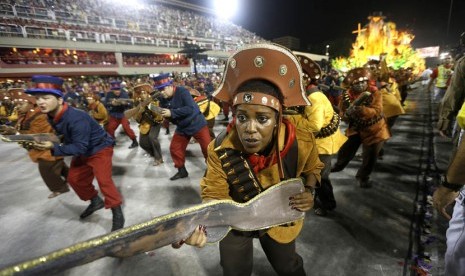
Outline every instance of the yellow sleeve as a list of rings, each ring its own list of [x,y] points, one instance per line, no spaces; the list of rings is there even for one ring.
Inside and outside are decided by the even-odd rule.
[[[301,130],[297,130],[297,136],[299,144],[299,167],[302,167],[301,175],[305,176],[307,180],[312,178],[316,180],[316,183],[321,183],[321,171],[325,165],[320,161],[318,150],[314,136],[310,133],[306,133]]]
[[[6,107],[4,106],[0,106],[0,116],[5,116],[3,117],[7,116]]]
[[[8,115],[8,120],[11,122],[16,122],[18,119],[18,113],[16,109],[15,109],[9,117]]]
[[[214,101],[210,101],[210,104],[209,113],[206,120],[214,118],[218,115],[221,110],[221,107],[216,103]]]
[[[320,131],[322,127],[324,127],[325,123],[324,112],[324,106],[320,99],[321,96],[326,97],[325,95],[320,92],[314,92],[308,96],[308,98],[312,104],[312,105],[305,107],[305,116],[308,121],[308,126],[311,132],[316,132]]]
[[[108,119],[108,113],[106,109],[102,103],[100,101],[99,104],[98,103],[96,112],[94,112],[93,115],[94,119],[96,119],[98,121],[103,121]]]

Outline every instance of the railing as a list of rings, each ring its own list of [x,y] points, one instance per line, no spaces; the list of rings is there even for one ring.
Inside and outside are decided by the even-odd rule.
[[[0,3],[0,14],[5,15],[11,16],[15,16],[14,10],[12,6],[12,5],[4,3]]]
[[[16,16],[20,17],[24,17],[38,19],[45,19],[49,18],[50,11],[44,8],[30,6],[26,6],[16,5],[15,6],[11,8],[13,9],[13,14],[15,10],[16,12]]]
[[[23,34],[22,27],[12,24],[4,24],[0,23],[0,36],[9,37],[23,37]]]
[[[61,68],[99,68],[103,67],[110,68],[118,68],[118,64],[106,64],[102,63],[96,64],[70,64],[61,62],[53,63],[32,63],[24,58],[15,58],[17,59],[12,59],[10,60],[15,60],[17,62],[23,62],[21,63],[16,63],[12,64],[6,63],[1,60],[0,61],[0,67],[6,69],[11,68],[9,69],[16,68],[25,68],[25,65],[27,65],[27,68],[52,68],[56,67]]]
[[[162,21],[158,21],[145,16],[146,20],[140,22],[136,20],[107,18],[95,15],[89,15],[82,13],[76,13],[63,10],[48,9],[39,7],[18,5],[13,6],[9,4],[3,3],[0,6],[0,14],[12,19],[18,17],[32,19],[36,19],[46,23],[62,24],[69,25],[69,23],[79,25],[90,30],[71,31],[69,35],[60,30],[50,30],[54,28],[47,27],[35,26],[27,26],[31,30],[23,29],[20,33],[18,29],[8,30],[0,30],[0,36],[20,36],[34,38],[41,38],[80,41],[88,41],[100,43],[111,43],[139,45],[156,45],[160,47],[183,48],[183,38],[187,36],[198,42],[200,46],[209,50],[216,50],[229,51],[237,49],[237,43],[224,41],[228,35],[219,34],[213,34],[211,30],[195,29],[185,29],[179,26],[178,27],[166,28]],[[98,27],[110,28],[127,31],[128,35],[106,36],[107,32],[113,32],[109,30],[94,32]],[[133,38],[145,35],[146,39]],[[245,37],[246,41],[252,39],[249,37]],[[131,32],[139,32],[132,36]],[[165,37],[175,37],[168,39]]]
[[[184,39],[176,38],[158,37],[154,35],[150,36],[136,35],[113,33],[101,33],[93,31],[79,30],[66,30],[62,28],[31,26],[18,26],[11,24],[0,24],[0,36],[13,37],[18,37],[42,39],[50,39],[72,41],[90,42],[97,43],[123,44],[130,45],[142,45],[180,49],[184,47],[187,41]],[[223,50],[230,51],[237,48],[237,44],[233,43],[219,43],[212,39],[207,39],[191,37],[187,40],[195,40],[198,46],[207,50]]]

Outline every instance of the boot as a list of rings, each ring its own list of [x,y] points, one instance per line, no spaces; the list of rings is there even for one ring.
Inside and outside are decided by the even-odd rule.
[[[379,160],[383,160],[384,154],[384,148],[381,148],[381,149],[378,154],[378,158]]]
[[[335,165],[331,168],[331,172],[339,172],[343,170],[345,168],[341,166],[338,166],[337,164]]]
[[[85,218],[89,216],[96,211],[103,208],[104,207],[104,203],[102,199],[97,195],[91,199],[91,203],[90,204],[80,216],[81,219]]]
[[[188,177],[188,173],[185,167],[184,166],[180,168],[178,168],[178,172],[173,176],[169,179],[171,180],[174,180],[182,178],[184,178]]]
[[[136,139],[134,139],[133,138],[132,143],[129,147],[129,149],[135,148],[139,146],[139,145]]]
[[[121,206],[119,206],[111,208],[113,215],[112,227],[111,231],[115,231],[124,227],[125,219],[122,211]]]
[[[360,188],[371,188],[372,186],[371,181],[370,183],[369,178],[357,178],[357,180],[359,184]]]

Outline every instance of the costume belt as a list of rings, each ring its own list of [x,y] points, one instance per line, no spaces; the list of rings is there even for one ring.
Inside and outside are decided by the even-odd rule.
[[[338,130],[341,120],[340,116],[335,112],[333,112],[333,116],[330,123],[326,126],[322,128],[321,128],[319,132],[315,134],[315,138],[318,139],[325,138],[330,136],[336,132]]]
[[[255,176],[247,159],[243,157],[240,151],[229,149],[220,149],[217,153],[222,164],[223,169],[227,176],[227,181],[230,187],[230,195],[235,201],[243,203],[253,198],[264,190]]]
[[[352,121],[353,125],[356,129],[363,129],[371,126],[377,123],[382,119],[384,118],[384,114],[382,114],[380,115],[367,120],[359,119],[360,118],[355,119]]]

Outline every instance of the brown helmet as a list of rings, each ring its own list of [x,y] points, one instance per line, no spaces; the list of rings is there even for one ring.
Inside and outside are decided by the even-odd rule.
[[[227,102],[232,102],[234,105],[244,103],[250,103],[268,106],[277,110],[281,110],[283,105],[284,107],[308,105],[310,104],[306,97],[302,82],[302,70],[298,60],[292,52],[286,48],[276,44],[268,43],[270,44],[254,44],[246,46],[233,54],[228,60],[225,68],[223,80],[213,95],[217,99]],[[255,97],[249,93],[243,95],[237,96],[237,90],[241,85],[250,80],[265,80],[270,82],[276,86],[282,94],[283,102],[278,102],[275,97],[271,98],[263,95],[262,94]]]
[[[93,99],[97,101],[98,100],[100,100],[100,97],[98,93],[92,92],[86,92],[83,94],[84,98],[89,99],[89,98]]]
[[[365,68],[359,67],[355,68],[354,68],[348,71],[346,76],[344,80],[344,84],[345,82],[349,86],[361,81],[369,81],[371,78],[371,74],[369,70]]]
[[[322,74],[322,72],[321,68],[318,63],[307,57],[302,55],[296,55],[299,61],[303,71],[303,78],[310,83],[314,82],[320,79]]]
[[[19,88],[10,88],[8,91],[8,92],[11,96],[12,101],[16,103],[24,102],[26,101],[30,103],[35,105],[36,103],[36,98],[33,96],[26,93],[25,94],[25,89]]]
[[[9,92],[6,90],[0,90],[0,101],[9,100],[11,100],[11,96]]]
[[[140,84],[134,87],[133,90],[133,98],[137,100],[140,99],[142,92],[146,92],[148,95],[152,93],[154,89],[153,88],[149,83],[143,83],[145,84]]]
[[[370,60],[366,63],[365,63],[364,67],[370,70],[379,70],[380,68],[380,61],[378,60]]]
[[[191,96],[195,98],[196,97],[201,96],[201,94],[197,89],[190,87],[186,87],[188,90]]]

